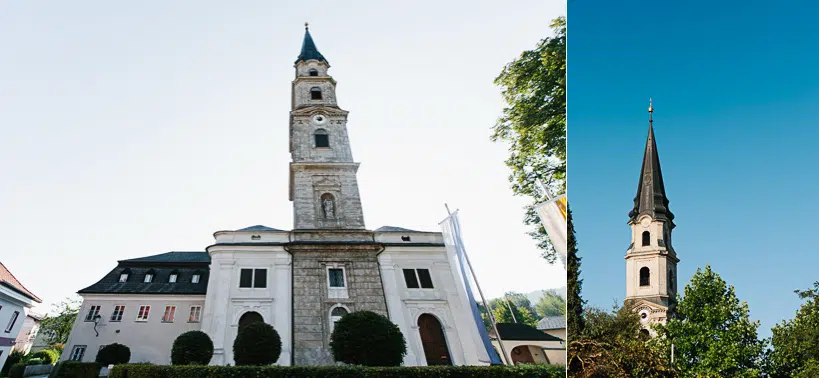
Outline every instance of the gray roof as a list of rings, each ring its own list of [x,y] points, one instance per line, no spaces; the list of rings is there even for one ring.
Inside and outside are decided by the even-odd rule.
[[[417,231],[399,227],[389,226],[383,226],[375,230],[375,232],[419,232],[421,231]]]
[[[118,266],[105,275],[102,279],[90,286],[77,292],[81,294],[182,294],[205,295],[208,283],[210,258],[207,252],[170,252],[161,254],[133,259],[119,261]],[[143,282],[147,273],[154,274],[150,283]],[[126,282],[119,282],[120,275],[127,272],[128,278]],[[177,274],[176,282],[170,283],[169,279],[171,274]],[[200,275],[199,283],[193,283],[192,278],[196,274]]]
[[[504,341],[562,341],[562,339],[545,333],[523,323],[497,323],[496,325],[499,333]],[[490,337],[495,338],[494,330],[490,330],[489,333]]]
[[[566,320],[564,316],[551,316],[549,317],[545,317],[540,320],[537,325],[537,330],[543,330],[566,329]]]
[[[262,225],[254,225],[256,226],[252,226],[237,230],[235,230],[236,232],[249,231],[283,231],[283,230],[272,228]]]
[[[315,59],[322,62],[328,63],[321,53],[318,51],[306,25],[305,26],[305,35],[304,37],[301,51],[295,63],[297,63],[300,61],[306,61],[311,59]]]

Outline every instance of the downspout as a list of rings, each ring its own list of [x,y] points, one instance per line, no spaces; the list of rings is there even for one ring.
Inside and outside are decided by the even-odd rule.
[[[291,324],[290,328],[291,335],[290,339],[291,345],[291,366],[295,366],[295,327],[294,320],[295,316],[294,301],[294,261],[293,254],[288,248],[290,243],[292,243],[292,238],[293,232],[292,230],[288,232],[288,244],[283,246],[283,248],[291,257]]]
[[[384,299],[385,308],[387,313],[387,318],[390,319],[389,307],[387,302],[382,273],[380,260],[379,259],[380,254],[383,253],[386,248],[383,244],[380,244],[380,250],[375,254],[377,264],[378,266],[379,280],[381,284],[382,290],[382,296]],[[373,231],[372,235],[373,243],[376,243],[375,239],[375,235]]]

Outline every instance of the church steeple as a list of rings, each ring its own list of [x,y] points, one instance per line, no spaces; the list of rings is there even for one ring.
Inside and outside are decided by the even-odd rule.
[[[297,59],[295,63],[302,61],[306,62],[307,61],[313,59],[323,62],[329,65],[329,63],[317,49],[309,31],[308,23],[305,23],[305,33],[301,50],[300,54]]]
[[[644,214],[652,217],[653,219],[667,221],[673,224],[674,217],[669,208],[669,201],[666,195],[656,143],[653,126],[653,104],[650,99],[649,114],[649,128],[637,192],[634,201],[634,207],[629,213],[629,217],[632,222],[636,222],[638,217]]]

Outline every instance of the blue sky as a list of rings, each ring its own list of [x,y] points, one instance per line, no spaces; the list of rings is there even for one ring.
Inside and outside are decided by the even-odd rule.
[[[46,300],[41,310],[101,278],[118,260],[172,251],[200,251],[213,242],[212,232],[261,224],[279,228],[292,228],[292,205],[288,198],[288,116],[294,67],[307,21],[318,48],[332,65],[329,72],[337,81],[338,105],[350,112],[348,126],[354,158],[361,163],[358,175],[366,226],[371,229],[386,225],[437,231],[446,214],[444,203],[461,212],[464,241],[485,292],[494,297],[508,290],[527,291],[565,286],[565,272],[560,265],[548,265],[541,257],[521,220],[526,199],[513,196],[507,180],[506,146],[489,141],[490,129],[504,106],[499,89],[492,82],[504,65],[551,33],[548,21],[566,12],[565,1],[522,1],[518,7],[498,7],[496,2],[394,2],[360,1],[342,6],[334,1],[143,1],[131,3],[83,0],[69,2],[0,1],[0,161],[0,238],[4,243],[0,259],[29,289]]]
[[[809,288],[819,277],[819,247],[816,242],[819,182],[816,165],[819,154],[819,30],[815,20],[819,5],[805,0],[777,4],[758,2],[617,2],[569,1],[568,77],[569,190],[582,263],[583,295],[590,305],[607,308],[625,296],[625,252],[631,240],[626,215],[633,205],[647,130],[648,98],[654,97],[656,137],[671,211],[675,214],[674,242],[679,258],[679,288],[683,287],[698,268],[708,264],[735,288],[740,299],[748,302],[752,318],[761,321],[760,334],[767,337],[773,324],[793,316],[800,302],[792,290]]]

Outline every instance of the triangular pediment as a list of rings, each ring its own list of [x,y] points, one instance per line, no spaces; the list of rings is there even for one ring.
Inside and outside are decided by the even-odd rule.
[[[633,311],[638,312],[643,309],[646,309],[653,312],[656,311],[668,311],[668,307],[646,299],[630,299],[628,305]]]
[[[341,109],[332,107],[324,106],[309,106],[291,111],[291,116],[310,116],[321,113],[330,116],[346,116],[349,112]]]

